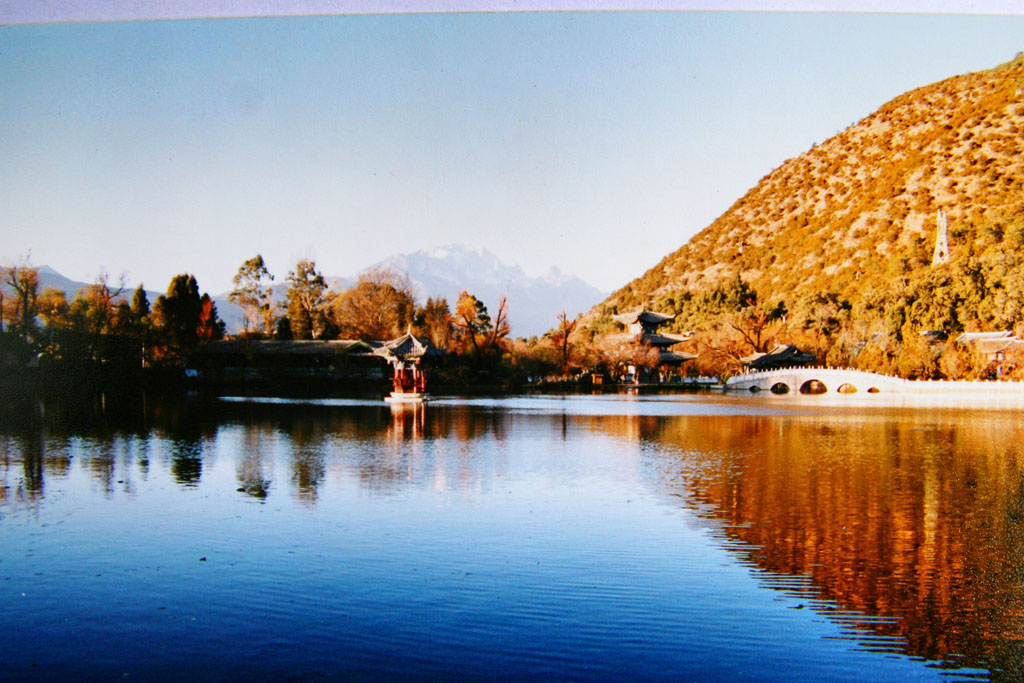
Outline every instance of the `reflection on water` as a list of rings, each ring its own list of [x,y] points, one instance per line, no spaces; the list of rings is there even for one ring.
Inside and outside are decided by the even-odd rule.
[[[591,490],[629,490],[628,506],[679,511],[757,577],[760,587],[782,595],[791,607],[827,617],[840,631],[832,636],[883,658],[896,653],[949,667],[988,669],[995,678],[1015,678],[1024,660],[1024,429],[1013,412],[930,409],[820,408],[809,404],[790,409],[756,401],[689,397],[627,400],[556,398],[452,401],[432,405],[395,407],[356,401],[133,401],[41,406],[30,424],[8,425],[0,435],[0,526],[11,516],[61,508],[69,497],[135,500],[150,495],[187,507],[189,491],[232,496],[260,507],[286,500],[301,510],[316,511],[324,499],[365,495],[385,505],[391,497],[399,520],[412,491],[473,493],[473,506],[511,537],[526,520],[504,509],[518,479],[538,488],[536,506],[572,510],[578,501],[550,503],[550,481],[559,482],[558,496],[577,495],[580,508],[609,505]],[[605,552],[632,562],[628,548],[604,548]],[[72,485],[82,474],[89,483],[85,492]],[[696,679],[714,675],[686,668]],[[343,509],[356,515],[358,499]],[[588,462],[592,450],[609,453]],[[529,499],[520,512],[533,513]],[[260,532],[290,534],[288,528]]]
[[[943,658],[1015,673],[1024,663],[1024,620],[1024,431],[1015,414],[933,410],[898,414],[811,415],[781,419],[752,417],[706,428],[687,418],[648,425],[642,438],[656,445],[660,487],[703,515],[723,521],[722,532],[751,565],[773,574],[765,583],[818,600],[822,610],[840,612],[837,617],[851,629],[875,634],[874,647],[899,650],[928,659]],[[797,587],[775,577],[807,577]]]

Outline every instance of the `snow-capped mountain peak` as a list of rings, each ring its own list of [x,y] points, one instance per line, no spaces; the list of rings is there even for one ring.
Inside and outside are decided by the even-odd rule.
[[[587,310],[602,297],[601,291],[574,276],[564,273],[556,266],[540,277],[529,277],[519,265],[506,265],[496,255],[482,247],[474,248],[459,244],[448,244],[407,254],[397,254],[371,266],[391,268],[408,276],[421,303],[428,297],[445,297],[453,309],[461,291],[467,291],[475,296],[491,309],[496,309],[501,295],[507,296],[512,334],[522,336],[539,335],[555,326],[557,314],[563,310],[573,314]]]

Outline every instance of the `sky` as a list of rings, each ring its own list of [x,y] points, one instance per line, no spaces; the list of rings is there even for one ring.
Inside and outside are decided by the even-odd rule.
[[[242,262],[260,252],[279,280],[302,258],[312,258],[327,276],[348,276],[391,255],[458,243],[487,250],[537,276],[554,265],[610,292],[641,274],[713,221],[771,170],[852,124],[902,92],[958,74],[993,67],[1024,51],[1024,15],[911,12],[717,11],[404,12],[380,14],[72,22],[80,16],[18,16],[9,0],[0,2],[0,101],[0,262],[48,265],[70,278],[90,282],[102,273],[161,291],[177,273],[193,273],[204,291],[225,293]]]

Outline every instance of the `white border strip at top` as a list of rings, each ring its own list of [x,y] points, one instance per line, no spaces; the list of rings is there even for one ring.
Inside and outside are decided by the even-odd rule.
[[[440,12],[574,11],[779,11],[834,12],[980,14],[1024,14],[1020,0],[632,0],[257,0],[0,0],[0,24],[13,24],[275,16]]]

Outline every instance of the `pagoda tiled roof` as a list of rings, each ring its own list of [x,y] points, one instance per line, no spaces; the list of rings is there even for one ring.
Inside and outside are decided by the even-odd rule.
[[[668,347],[681,342],[687,341],[691,338],[690,334],[683,335],[666,333],[660,334],[636,334],[628,332],[614,333],[604,338],[610,342],[620,344],[629,344],[634,343],[645,344],[661,348]]]
[[[664,350],[659,350],[659,362],[666,364],[676,364],[696,359],[699,355],[682,352],[675,352]]]
[[[639,341],[657,347],[667,347],[688,340],[688,336],[669,334],[645,334],[640,336]]]

